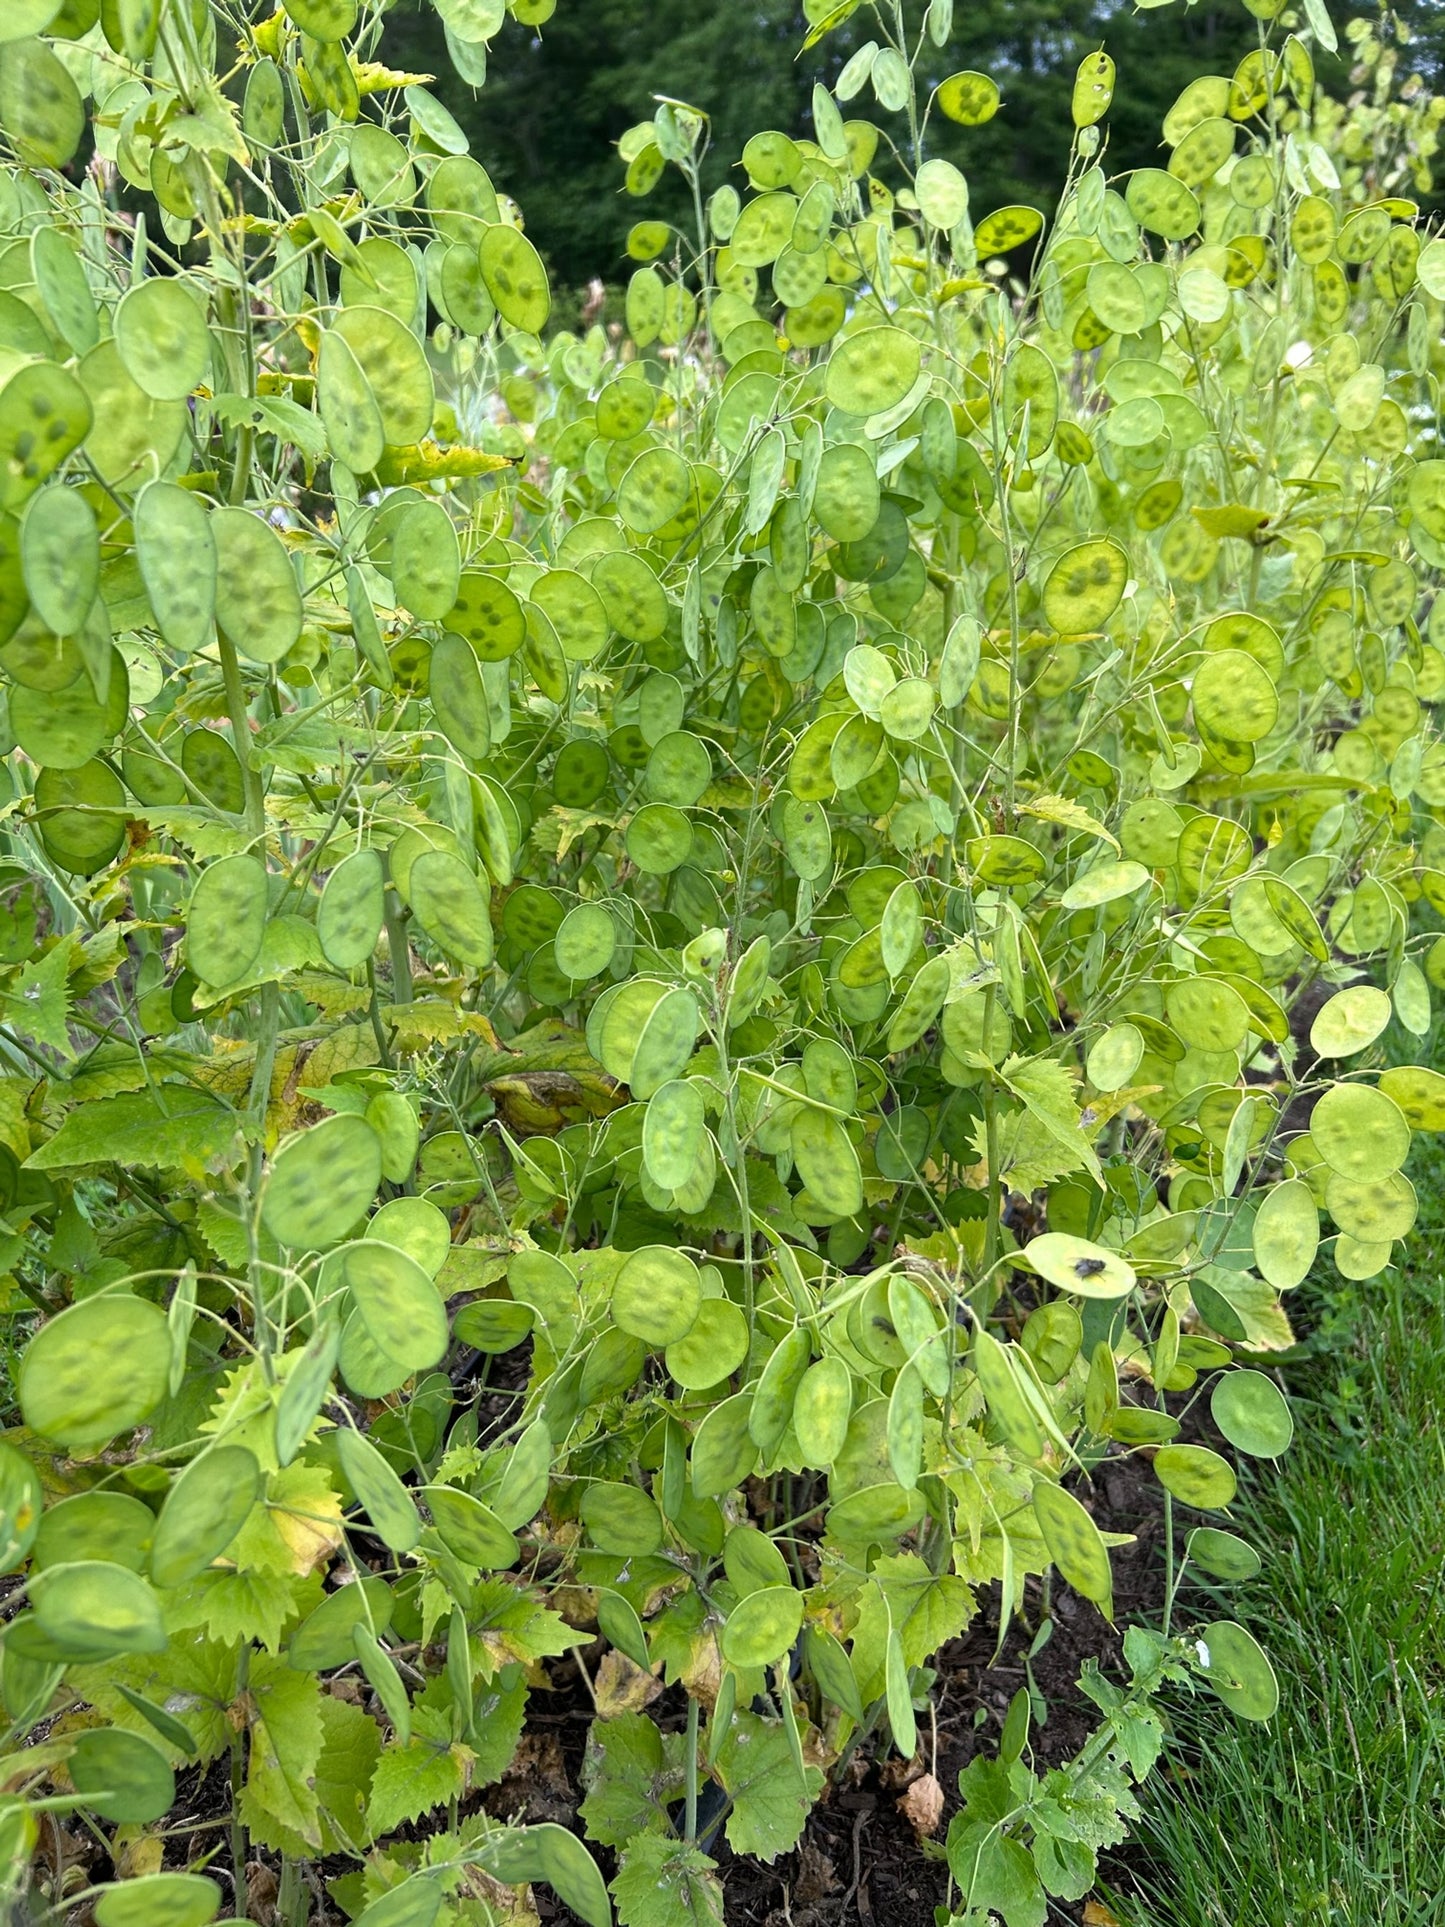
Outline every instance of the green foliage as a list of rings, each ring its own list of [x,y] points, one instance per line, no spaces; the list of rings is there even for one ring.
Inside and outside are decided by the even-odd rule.
[[[768,1860],[796,1845],[828,1765],[877,1732],[911,1756],[931,1657],[998,1579],[1006,1615],[1051,1571],[1110,1614],[1112,1542],[1090,1515],[1088,1478],[1107,1453],[1149,1453],[1166,1511],[1206,1515],[1186,1557],[1222,1582],[1249,1577],[1253,1550],[1217,1524],[1238,1490],[1232,1460],[1178,1434],[1166,1394],[1202,1397],[1234,1451],[1273,1461],[1293,1427],[1267,1366],[1324,1232],[1342,1279],[1378,1277],[1415,1222],[1414,1139],[1445,1128],[1439,1073],[1381,1059],[1385,1025],[1424,1036],[1445,953],[1411,908],[1445,903],[1445,763],[1430,711],[1445,694],[1445,483],[1434,418],[1444,268],[1400,192],[1438,116],[1358,31],[1391,113],[1366,180],[1301,37],[1280,34],[1170,108],[1168,165],[1109,180],[1099,163],[1114,71],[1085,62],[1062,210],[971,209],[965,176],[926,143],[931,113],[985,128],[997,94],[963,68],[929,91],[949,9],[931,0],[917,49],[890,26],[811,102],[816,141],[764,129],[743,150],[744,185],[701,196],[706,117],[670,98],[619,143],[632,193],[679,178],[692,224],[639,223],[627,338],[555,333],[544,265],[446,109],[344,7],[298,1],[242,33],[202,5],[129,10],[0,43],[0,260],[0,661],[7,707],[0,1186],[18,1369],[0,1482],[0,1543],[24,1593],[0,1662],[10,1745],[53,1718],[25,1786],[122,1826],[160,1819],[181,1762],[232,1753],[231,1856],[350,1857],[336,1891],[363,1921],[461,1919],[467,1871],[550,1885],[596,1927],[613,1905],[589,1850],[561,1828],[495,1829],[459,1808],[508,1769],[540,1665],[591,1632],[688,1694],[686,1736],[644,1738],[625,1671],[601,1683],[583,1824],[621,1853],[612,1893],[625,1922],[722,1912],[710,1837]],[[1134,1636],[1134,1685],[1089,1684],[1105,1724],[1075,1765],[1039,1782],[1014,1749],[968,1779],[953,1871],[970,1907],[1024,1923],[1084,1881],[1152,1759],[1151,1693],[1187,1677],[1254,1722],[1278,1704],[1267,1654],[1233,1619],[1179,1632],[1172,1556],[1161,1632]],[[476,76],[502,8],[444,9],[459,70]],[[865,76],[910,179],[895,190],[871,170],[886,131],[860,112]],[[526,1346],[501,1420],[475,1367]],[[24,1803],[3,1810],[23,1866],[36,1829]],[[71,183],[88,113],[99,162]],[[859,10],[814,10],[813,45]]]

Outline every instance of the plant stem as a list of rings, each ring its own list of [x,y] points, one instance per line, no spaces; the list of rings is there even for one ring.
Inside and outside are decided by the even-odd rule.
[[[245,1737],[249,1722],[244,1716],[249,1680],[249,1647],[243,1644],[239,1654],[236,1687],[236,1704],[243,1717],[233,1731],[230,1748],[230,1789],[231,1793],[230,1842],[234,1889],[233,1902],[238,1919],[249,1918],[246,1884],[246,1869],[248,1858],[248,1840],[241,1810],[245,1763]]]
[[[698,1758],[700,1703],[696,1697],[690,1695],[688,1702],[685,1766],[685,1840],[689,1845],[696,1841],[698,1796]]]
[[[399,898],[391,887],[385,893],[385,923],[391,966],[393,1003],[405,1004],[412,1002],[413,990],[410,955],[402,909]]]

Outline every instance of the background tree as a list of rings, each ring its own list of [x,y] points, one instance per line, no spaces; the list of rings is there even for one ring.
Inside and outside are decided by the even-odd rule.
[[[711,145],[704,171],[705,190],[731,177],[746,137],[764,126],[797,132],[808,127],[812,83],[820,71],[830,81],[869,30],[866,8],[805,61],[797,59],[804,28],[799,0],[652,0],[590,0],[585,9],[563,9],[533,31],[510,25],[493,46],[484,101],[453,72],[435,8],[408,0],[388,22],[388,44],[396,57],[438,76],[436,89],[466,128],[475,152],[498,180],[524,185],[528,230],[559,280],[621,280],[627,230],[640,215],[689,218],[681,184],[670,173],[643,205],[624,195],[613,145],[629,126],[650,116],[659,94],[685,99],[711,115]],[[931,81],[964,67],[989,73],[1003,89],[1001,112],[984,131],[938,126],[931,147],[965,170],[976,215],[1015,200],[1051,206],[1068,157],[1072,80],[1083,53],[1104,45],[1128,80],[1112,112],[1110,166],[1118,171],[1158,162],[1160,120],[1186,83],[1200,72],[1229,73],[1258,39],[1258,25],[1241,8],[1210,5],[1138,13],[1109,0],[975,0],[956,11],[953,37],[927,64]],[[1347,67],[1320,55],[1321,79],[1343,89]],[[1424,40],[1421,53],[1438,66],[1436,41]],[[866,93],[854,108],[865,116],[877,111]]]

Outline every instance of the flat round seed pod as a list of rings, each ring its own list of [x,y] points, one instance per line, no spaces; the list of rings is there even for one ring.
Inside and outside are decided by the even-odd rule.
[[[492,741],[491,710],[475,654],[469,642],[447,630],[433,648],[430,667],[429,696],[437,726],[463,757],[479,763],[490,753]]]
[[[570,570],[550,570],[536,581],[530,592],[532,603],[543,611],[551,624],[564,657],[570,661],[590,661],[600,653],[608,640],[609,626],[605,604],[597,589],[580,573]]]
[[[1261,1570],[1262,1562],[1257,1552],[1243,1540],[1218,1528],[1196,1527],[1189,1534],[1185,1545],[1188,1557],[1213,1577],[1229,1582],[1242,1582],[1254,1577]]]
[[[1141,228],[1168,241],[1182,241],[1197,232],[1202,216],[1201,205],[1191,186],[1174,174],[1153,168],[1141,168],[1131,174],[1124,194],[1129,212]]]
[[[47,855],[61,868],[78,875],[91,876],[111,862],[125,844],[127,816],[124,787],[105,762],[93,760],[71,770],[43,769],[37,773],[34,795],[37,823]]]
[[[601,1551],[641,1558],[656,1552],[663,1542],[663,1522],[655,1500],[635,1486],[600,1480],[588,1485],[580,1504],[580,1518],[591,1542]]]
[[[240,1445],[216,1445],[185,1467],[170,1488],[156,1523],[151,1558],[151,1575],[156,1585],[165,1588],[179,1587],[202,1573],[225,1552],[243,1525],[261,1491],[261,1470],[252,1453]]]
[[[953,74],[943,81],[936,90],[935,101],[940,111],[949,119],[966,126],[979,126],[993,118],[999,106],[1000,92],[996,83],[987,75],[967,70]]]
[[[240,763],[229,740],[217,730],[199,728],[186,732],[180,744],[180,765],[184,773],[208,801],[231,814],[238,814],[245,808],[245,783]]]
[[[0,28],[0,40],[9,41],[21,39],[42,33],[54,23],[57,35],[64,31],[63,0],[15,0]],[[58,14],[63,17],[57,22]]]
[[[285,12],[303,32],[318,42],[334,42],[342,40],[352,31],[357,19],[357,0],[284,0]]]
[[[1333,1173],[1326,1186],[1326,1206],[1339,1229],[1360,1244],[1387,1245],[1410,1234],[1419,1212],[1415,1188],[1401,1172],[1395,1172],[1379,1180],[1357,1180]]]
[[[1279,1689],[1271,1663],[1252,1635],[1235,1622],[1212,1622],[1201,1628],[1197,1640],[1201,1678],[1237,1717],[1267,1722],[1279,1708]]]
[[[493,940],[489,899],[462,858],[447,851],[427,851],[412,862],[408,883],[411,906],[421,928],[448,956],[475,969],[484,969],[492,962]]]
[[[693,1171],[706,1127],[705,1108],[701,1086],[689,1080],[677,1079],[663,1084],[650,1097],[644,1117],[642,1141],[643,1159],[649,1176],[657,1186],[670,1191],[686,1183]],[[714,1383],[726,1373],[719,1372],[703,1382]]]
[[[431,1485],[421,1488],[421,1496],[432,1512],[434,1524],[444,1543],[459,1559],[487,1570],[504,1570],[515,1562],[518,1555],[517,1541],[488,1507],[472,1495],[459,1488],[445,1485]]]
[[[666,992],[656,1002],[642,1023],[628,1069],[628,1080],[635,1098],[647,1098],[663,1084],[680,1075],[691,1058],[696,1042],[700,1019],[696,1001],[691,992],[678,988]]]
[[[923,162],[915,178],[915,196],[920,211],[930,225],[945,232],[955,227],[968,211],[969,199],[967,181],[953,164],[939,157]]]
[[[1191,189],[1201,187],[1213,177],[1233,153],[1235,144],[1235,127],[1228,119],[1218,116],[1200,120],[1178,141],[1170,160],[1168,172]]]
[[[1310,1137],[1320,1158],[1334,1172],[1351,1179],[1368,1182],[1383,1180],[1403,1166],[1410,1148],[1410,1128],[1397,1104],[1381,1090],[1362,1084],[1334,1084],[1320,1097],[1310,1117]]]
[[[387,851],[387,863],[391,883],[404,903],[410,905],[410,884],[411,870],[419,856],[430,850],[443,850],[458,856],[459,848],[455,834],[441,825],[428,823],[424,826],[412,826],[402,831]]]
[[[856,1150],[841,1121],[827,1112],[809,1105],[800,1109],[791,1127],[790,1142],[795,1163],[809,1196],[826,1219],[847,1219],[862,1209],[864,1199],[861,1168]]]
[[[36,614],[56,635],[70,635],[81,628],[98,592],[100,576],[99,534],[93,510],[80,490],[53,485],[32,496],[22,525],[21,548],[25,587]]]
[[[535,247],[519,229],[499,223],[487,227],[480,242],[479,261],[482,277],[501,317],[512,326],[529,334],[540,335],[550,312],[550,292],[545,268]]]
[[[467,570],[461,575],[456,602],[442,620],[445,628],[462,636],[472,644],[480,660],[490,662],[505,660],[520,648],[526,636],[526,623],[522,605],[507,584],[478,570]]]
[[[602,904],[584,903],[576,906],[564,917],[555,934],[554,942],[557,965],[563,976],[575,982],[586,981],[602,972],[611,961],[617,945],[617,928],[611,913]]]
[[[65,688],[46,693],[20,686],[10,692],[10,727],[19,746],[37,763],[57,770],[76,771],[112,741],[123,725],[126,711],[127,678],[123,659],[112,650],[110,667],[113,686],[103,703],[97,699],[89,676],[81,676]]]
[[[611,440],[629,440],[642,433],[652,422],[657,400],[656,392],[643,373],[624,370],[605,385],[598,396],[596,421],[599,434]]]
[[[0,44],[0,123],[22,164],[37,168],[62,168],[75,155],[86,128],[85,105],[68,70],[44,41],[27,36]]]
[[[434,1281],[439,1275],[451,1249],[451,1230],[446,1214],[428,1199],[407,1196],[395,1198],[380,1207],[368,1223],[365,1236],[395,1246],[406,1254]]]
[[[280,68],[274,59],[262,56],[252,67],[247,78],[242,103],[241,125],[243,134],[250,145],[257,148],[273,148],[279,146],[284,136],[284,119],[287,95]]]
[[[73,355],[84,355],[100,338],[100,326],[91,289],[79,256],[59,227],[45,226],[31,234],[31,274],[51,323]]]
[[[333,329],[323,335],[317,361],[316,400],[332,454],[357,474],[369,474],[381,461],[387,441],[380,403],[372,389],[360,361],[346,339]],[[381,312],[370,308],[370,315]]]
[[[1384,1071],[1378,1082],[1378,1089],[1398,1105],[1412,1130],[1440,1131],[1445,1128],[1445,1075],[1422,1066],[1400,1066]]]
[[[850,650],[844,660],[843,671],[845,685],[854,702],[864,714],[876,718],[886,697],[897,684],[897,673],[892,663],[883,652],[870,643],[860,643]]]
[[[721,1633],[721,1650],[728,1665],[736,1667],[767,1667],[789,1654],[801,1628],[804,1605],[803,1595],[789,1583],[752,1591],[731,1609]]]
[[[648,535],[660,531],[689,505],[693,491],[692,471],[682,457],[670,448],[654,447],[641,452],[628,468],[619,485],[617,495],[618,512],[625,526],[639,534]]]
[[[205,867],[199,875],[188,906],[186,924],[186,956],[189,967],[202,982],[220,987],[241,980],[260,952],[266,928],[269,904],[267,871],[261,860],[247,853],[220,858]]]
[[[922,677],[903,678],[884,699],[880,712],[880,721],[885,732],[893,740],[903,742],[917,742],[926,735],[932,722],[936,700],[932,684]]]
[[[1088,274],[1087,293],[1090,309],[1102,326],[1112,333],[1127,336],[1138,334],[1149,324],[1144,288],[1130,266],[1107,260],[1091,267]]]
[[[217,598],[218,560],[211,519],[204,503],[195,494],[173,483],[155,480],[140,492],[134,510],[135,553],[150,604],[163,639],[173,647],[191,654],[212,640]]]
[[[464,152],[450,154],[433,169],[427,181],[426,200],[434,230],[447,242],[465,246],[476,252],[486,227],[500,220],[500,208],[495,190],[485,168]]]
[[[650,803],[636,813],[626,831],[626,846],[628,855],[639,870],[648,875],[668,875],[686,862],[693,845],[693,825],[682,810],[668,804]]]
[[[1074,880],[1061,894],[1060,901],[1063,908],[1069,910],[1091,909],[1133,894],[1150,882],[1150,873],[1142,864],[1129,858],[1122,861],[1097,864]]]
[[[1217,887],[1247,872],[1253,857],[1253,846],[1248,832],[1234,820],[1201,812],[1188,820],[1180,831],[1174,857],[1183,881],[1196,897],[1204,897]]]
[[[1035,846],[1023,838],[1005,834],[969,838],[966,848],[967,861],[982,882],[1003,887],[1022,885],[1042,879],[1046,870],[1045,857]]]
[[[361,1220],[371,1204],[381,1177],[382,1146],[374,1128],[361,1116],[341,1112],[283,1142],[273,1162],[262,1206],[262,1224],[279,1243],[299,1249],[323,1250],[339,1242]]]
[[[1038,210],[1023,205],[1011,205],[994,211],[978,224],[975,234],[975,245],[980,258],[1008,253],[1032,240],[1043,229],[1044,217]]]
[[[103,482],[120,492],[133,492],[152,480],[171,460],[185,431],[189,413],[184,401],[151,397],[134,379],[124,363],[115,339],[103,340],[82,359],[76,373],[94,420],[87,431],[82,430],[87,454]],[[4,430],[4,408],[8,387],[0,396],[0,439]]]
[[[19,1367],[18,1396],[25,1423],[36,1433],[77,1453],[97,1447],[146,1420],[167,1392],[170,1350],[166,1319],[151,1303],[124,1295],[105,1295],[84,1300],[45,1323],[29,1342]],[[97,1373],[96,1360],[105,1360],[105,1370]]]
[[[891,409],[905,398],[917,382],[921,367],[921,346],[916,338],[895,327],[868,327],[846,337],[835,346],[827,364],[824,387],[829,401],[843,412],[869,417]]]
[[[206,377],[210,364],[210,335],[200,308],[181,280],[168,276],[152,276],[129,288],[114,311],[114,333],[117,349],[130,377],[143,392],[157,401],[182,402]]]
[[[23,502],[87,437],[93,428],[93,407],[87,390],[75,376],[51,362],[30,362],[19,367],[0,388],[0,506],[11,507]]]
[[[1208,1051],[1225,1052],[1234,1050],[1242,1043],[1249,1026],[1250,1013],[1238,992],[1216,977],[1196,976],[1179,980],[1166,989],[1165,1006],[1170,1023],[1187,1046]]]
[[[1236,1475],[1228,1461],[1208,1448],[1187,1444],[1168,1443],[1160,1447],[1153,1462],[1154,1473],[1169,1492],[1183,1503],[1197,1509],[1218,1509],[1228,1506],[1234,1499],[1237,1489]]]
[[[374,951],[384,923],[384,869],[378,852],[365,848],[343,859],[329,875],[317,907],[316,924],[318,940],[326,960],[338,968],[349,970],[364,964]]]
[[[1279,700],[1273,681],[1253,657],[1232,648],[1208,654],[1194,676],[1191,694],[1195,715],[1200,729],[1234,742],[1255,742],[1268,735],[1278,718]]]
[[[217,1916],[223,1899],[219,1884],[204,1875],[185,1873],[160,1873],[131,1878],[102,1889],[94,1905],[97,1927],[204,1927]]]
[[[611,1316],[619,1328],[638,1338],[655,1350],[683,1340],[697,1321],[703,1301],[698,1268],[686,1255],[669,1246],[645,1246],[631,1253],[618,1273],[611,1297]]]
[[[275,663],[287,654],[301,636],[302,606],[299,584],[286,547],[275,530],[259,516],[245,509],[226,507],[214,511],[210,518],[217,556],[216,621],[241,655],[254,662]]]
[[[388,445],[403,446],[420,442],[431,433],[435,399],[433,380],[423,346],[409,326],[383,308],[359,306],[340,310],[322,344],[334,335],[347,344],[379,411],[384,440]]]
[[[556,897],[537,884],[523,883],[507,897],[503,910],[503,930],[507,936],[529,950],[554,938],[565,913]]]
[[[21,523],[16,515],[7,512],[0,515],[0,664],[4,664],[6,650],[25,620],[29,606],[29,596],[25,579]],[[31,626],[37,629],[42,627],[37,618],[31,617]]]
[[[392,1184],[403,1184],[409,1179],[415,1165],[419,1144],[419,1127],[416,1109],[408,1098],[396,1091],[386,1090],[372,1094],[364,1114],[381,1139],[383,1176]]]
[[[706,744],[687,730],[667,733],[653,746],[646,769],[645,783],[649,795],[660,802],[686,807],[698,802],[712,779],[712,763]]]
[[[1089,1081],[1097,1090],[1111,1092],[1124,1088],[1135,1074],[1144,1053],[1144,1039],[1137,1026],[1131,1023],[1124,1022],[1109,1026],[1092,1044],[1087,1052],[1086,1069]]]
[[[445,247],[440,264],[440,301],[436,303],[453,325],[463,333],[478,337],[485,334],[496,318],[496,308],[482,278],[476,247],[461,243],[454,243]]]
[[[847,1367],[841,1358],[826,1356],[807,1367],[798,1385],[793,1408],[793,1425],[807,1463],[822,1468],[830,1467],[844,1447],[852,1408],[852,1381]]]
[[[383,1543],[393,1552],[409,1552],[418,1542],[422,1526],[412,1496],[388,1461],[372,1442],[349,1425],[342,1425],[336,1432],[337,1453],[345,1478]],[[337,1613],[329,1598],[316,1611],[330,1610],[350,1622],[343,1628],[348,1635],[353,1621],[349,1613]],[[377,1631],[385,1630],[386,1621],[379,1612],[373,1624]],[[344,1630],[339,1623],[325,1626],[327,1634]],[[304,1635],[311,1626],[307,1620],[299,1631]],[[369,1582],[358,1581],[358,1590]],[[374,1602],[364,1593],[368,1605]]]
[[[1344,1057],[1363,1051],[1380,1036],[1389,1024],[1392,1014],[1392,1004],[1388,994],[1371,985],[1353,985],[1335,993],[1321,1007],[1311,1026],[1310,1046],[1321,1057]]]
[[[1082,634],[1100,629],[1117,607],[1127,582],[1129,570],[1127,554],[1114,542],[1102,538],[1074,546],[1056,562],[1045,583],[1041,602],[1046,621],[1061,634]]]
[[[775,298],[789,309],[803,309],[827,286],[827,255],[821,250],[804,252],[791,245],[784,248],[771,267],[771,279]]]
[[[1273,1380],[1259,1371],[1233,1370],[1217,1379],[1211,1397],[1211,1414],[1221,1434],[1238,1449],[1254,1457],[1276,1458],[1284,1454],[1292,1440],[1294,1427],[1288,1401]]]
[[[441,502],[419,496],[400,512],[391,530],[391,575],[398,603],[423,620],[442,620],[457,602],[461,575],[460,549],[455,524]]]
[[[600,594],[608,623],[627,639],[643,643],[655,640],[665,632],[668,619],[668,602],[660,582],[640,556],[629,552],[621,551],[600,556],[591,572],[592,587]]]
[[[43,1493],[36,1469],[15,1449],[7,1445],[0,1448],[0,1571],[9,1573],[27,1556],[36,1542],[42,1517]]]
[[[1049,1232],[1028,1241],[1018,1254],[1019,1261],[1060,1289],[1079,1296],[1106,1299],[1123,1297],[1135,1288],[1136,1278],[1134,1271],[1117,1252],[1063,1232]]]
[[[797,197],[784,191],[762,193],[744,206],[733,229],[729,244],[731,255],[738,266],[755,268],[770,265],[790,242],[799,206]]]
[[[1254,1218],[1252,1237],[1254,1260],[1262,1276],[1275,1290],[1291,1290],[1303,1282],[1313,1264],[1319,1245],[1319,1212],[1309,1185],[1297,1177],[1269,1188]]]
[[[438,1363],[447,1349],[448,1329],[445,1307],[430,1276],[416,1260],[401,1249],[378,1239],[364,1238],[348,1247],[342,1265],[342,1274],[371,1340],[391,1360],[411,1372],[425,1370]]]
[[[1051,1559],[1069,1585],[1098,1605],[1106,1617],[1113,1618],[1112,1573],[1107,1548],[1090,1514],[1078,1499],[1047,1478],[1036,1478],[1032,1490],[1032,1506]]]
[[[839,287],[827,286],[801,307],[788,310],[785,320],[785,331],[790,344],[804,348],[820,347],[837,337],[847,317],[847,298]]]
[[[346,1386],[360,1397],[368,1399],[385,1399],[401,1389],[411,1375],[409,1368],[390,1357],[373,1340],[359,1312],[353,1311],[343,1326],[339,1343],[337,1365],[341,1377]]]

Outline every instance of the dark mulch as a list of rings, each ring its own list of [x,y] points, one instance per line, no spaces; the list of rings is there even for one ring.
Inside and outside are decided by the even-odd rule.
[[[949,1817],[959,1804],[958,1774],[977,1755],[995,1753],[1010,1700],[1027,1685],[1036,1708],[1030,1740],[1034,1765],[1041,1770],[1075,1756],[1097,1723],[1097,1711],[1076,1689],[1087,1660],[1122,1679],[1122,1629],[1132,1621],[1157,1623],[1163,1593],[1162,1494],[1144,1453],[1106,1458],[1077,1490],[1103,1531],[1135,1534],[1135,1543],[1114,1549],[1116,1626],[1056,1577],[1047,1595],[1037,1579],[1027,1585],[1024,1620],[1012,1623],[999,1650],[997,1584],[980,1592],[978,1616],[964,1636],[948,1643],[936,1657],[931,1713],[919,1717],[920,1754],[912,1764],[862,1749],[838,1784],[825,1788],[798,1848],[771,1865],[733,1855],[721,1834],[706,1843],[724,1878],[728,1927],[839,1927],[855,1921],[898,1927],[934,1927],[934,1910],[947,1900],[948,1878],[941,1848]],[[483,1807],[497,1818],[577,1826],[581,1767],[594,1705],[574,1658],[548,1662],[552,1690],[534,1692],[519,1752],[504,1781],[464,1803],[463,1812]],[[221,1761],[204,1774],[181,1774],[169,1825],[195,1829],[190,1854],[213,1852],[212,1870],[230,1887],[225,1818],[230,1803],[226,1764]],[[482,1437],[509,1423],[526,1369],[513,1359],[490,1361],[495,1372],[478,1402]],[[911,1778],[934,1773],[945,1797],[943,1818],[932,1838],[921,1842],[898,1802]],[[247,1871],[251,1918],[274,1922],[275,1870],[261,1854]],[[94,1837],[68,1838],[61,1849],[75,1879],[77,1860],[90,1881],[112,1877],[104,1849]],[[546,1927],[577,1927],[574,1916],[544,1887],[533,1900]],[[649,1709],[666,1729],[682,1726],[685,1696],[674,1687]],[[313,1927],[339,1920],[317,1880],[311,1882]],[[1198,1406],[1185,1419],[1184,1436],[1210,1440],[1209,1420]],[[615,1870],[611,1852],[595,1849],[606,1874]],[[1055,1907],[1055,1919],[1082,1919],[1082,1911]],[[604,1649],[599,1643],[586,1650],[590,1672]],[[314,1871],[330,1876],[348,1871],[341,1862]]]
[[[1131,1620],[1157,1619],[1163,1590],[1162,1496],[1143,1456],[1107,1460],[1081,1493],[1102,1530],[1136,1533],[1136,1543],[1113,1551],[1117,1624],[1112,1629],[1094,1606],[1056,1579],[1049,1604],[1050,1632],[1033,1659],[1028,1658],[1044,1619],[1042,1589],[1031,1580],[1026,1596],[1027,1623],[1011,1626],[998,1659],[998,1586],[981,1593],[979,1616],[964,1636],[947,1644],[937,1656],[932,1718],[920,1719],[920,1758],[911,1765],[893,1758],[857,1757],[840,1785],[827,1789],[810,1818],[801,1846],[772,1865],[733,1855],[722,1837],[709,1844],[724,1879],[728,1927],[832,1927],[857,1920],[895,1927],[933,1927],[934,1909],[947,1900],[947,1870],[938,1849],[958,1800],[958,1774],[978,1754],[995,1752],[1010,1701],[1026,1685],[1045,1714],[1030,1736],[1036,1766],[1053,1766],[1077,1754],[1097,1722],[1097,1710],[1077,1690],[1076,1682],[1088,1659],[1122,1679],[1122,1628]],[[570,1662],[553,1668],[556,1692],[533,1699],[523,1754],[505,1781],[485,1796],[488,1809],[505,1817],[572,1823],[591,1704]],[[898,1803],[909,1778],[931,1770],[944,1788],[946,1814],[933,1840],[922,1846]],[[572,1927],[574,1917],[543,1889],[534,1898],[543,1922]],[[652,1711],[666,1727],[682,1721],[682,1696],[674,1691],[655,1704]],[[610,1854],[598,1849],[598,1857],[610,1872]]]

